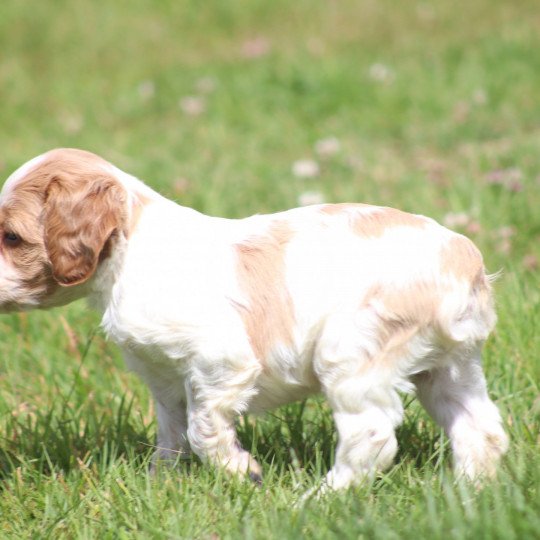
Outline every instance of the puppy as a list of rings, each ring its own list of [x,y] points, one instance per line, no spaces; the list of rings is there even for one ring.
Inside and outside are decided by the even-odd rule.
[[[3,312],[58,306],[85,297],[103,315],[102,327],[122,349],[127,365],[149,385],[157,404],[158,438],[154,460],[173,460],[191,450],[202,459],[234,473],[244,473],[260,481],[261,467],[237,442],[233,419],[243,412],[261,412],[321,391],[331,405],[339,438],[335,462],[327,477],[327,485],[336,489],[356,484],[391,465],[397,449],[394,430],[403,420],[403,408],[398,392],[415,390],[422,404],[450,437],[457,474],[472,478],[494,474],[496,463],[508,445],[499,412],[489,398],[481,365],[481,349],[495,322],[491,290],[480,253],[468,239],[446,229],[430,219],[389,208],[357,204],[319,205],[238,220],[209,217],[174,203],[94,154],[74,149],[55,149],[28,162],[10,176],[0,194],[0,308]]]

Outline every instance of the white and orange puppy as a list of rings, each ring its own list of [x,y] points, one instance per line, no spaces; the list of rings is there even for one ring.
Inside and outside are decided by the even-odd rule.
[[[9,177],[0,196],[0,308],[3,312],[62,305],[85,296],[103,315],[102,324],[108,335],[122,348],[127,364],[146,381],[156,400],[159,426],[156,459],[173,459],[190,449],[204,460],[258,480],[262,469],[237,442],[233,419],[245,411],[260,412],[322,391],[332,408],[339,437],[335,463],[326,480],[330,487],[343,488],[362,481],[390,465],[398,449],[394,431],[404,417],[398,392],[416,390],[420,401],[451,438],[457,472],[471,478],[492,474],[508,443],[498,410],[488,396],[481,364],[481,348],[495,322],[492,298],[481,255],[470,241],[427,218],[384,207],[351,204],[314,206],[238,220],[209,217],[171,202],[93,153],[59,148],[29,161]]]

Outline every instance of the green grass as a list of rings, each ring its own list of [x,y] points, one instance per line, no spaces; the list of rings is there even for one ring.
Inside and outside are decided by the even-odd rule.
[[[336,440],[328,407],[315,398],[257,418],[246,417],[238,423],[239,437],[263,465],[265,480],[261,489],[191,461],[151,478],[147,470],[157,427],[147,389],[124,368],[118,349],[103,339],[98,318],[81,303],[52,311],[0,317],[0,517],[2,538],[495,538],[520,540],[540,537],[540,332],[540,106],[540,7],[536,0],[417,1],[247,1],[120,0],[115,2],[77,0],[3,1],[0,6],[0,173],[3,178],[28,158],[56,146],[75,146],[95,151],[181,203],[209,213],[233,217],[294,207],[303,193],[312,192],[328,201],[360,201],[395,206],[454,224],[481,247],[490,271],[503,271],[496,285],[499,324],[485,351],[485,367],[491,392],[503,414],[512,443],[497,480],[480,490],[454,482],[447,440],[412,399],[406,399],[406,419],[399,431],[400,451],[393,468],[368,486],[301,502],[302,495],[319,481],[332,463]],[[316,160],[321,172],[313,178],[295,178],[291,165],[300,158]],[[331,137],[339,141],[338,152],[323,156],[316,151],[317,141]],[[199,115],[187,114],[179,104],[190,95],[203,108]]]

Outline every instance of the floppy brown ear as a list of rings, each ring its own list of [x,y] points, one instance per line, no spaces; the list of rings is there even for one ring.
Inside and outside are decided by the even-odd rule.
[[[92,178],[85,181],[79,179],[56,177],[50,183],[45,203],[44,218],[44,231],[46,248],[52,267],[53,278],[61,285],[70,286],[82,283],[89,279],[95,271],[99,261],[107,255],[110,241],[123,225],[125,208],[125,195],[121,186],[112,178],[105,176]]]

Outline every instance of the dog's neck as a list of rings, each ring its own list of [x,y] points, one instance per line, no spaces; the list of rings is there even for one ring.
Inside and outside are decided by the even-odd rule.
[[[111,166],[116,178],[126,192],[126,202],[125,223],[111,235],[103,251],[103,255],[95,274],[90,281],[87,295],[90,306],[103,314],[111,302],[115,303],[114,290],[114,285],[117,281],[121,273],[129,240],[137,227],[140,218],[145,206],[153,201],[160,200],[161,196],[134,176],[128,174],[113,166]]]
[[[128,240],[123,232],[108,240],[111,244],[107,256],[100,262],[95,274],[89,281],[87,296],[89,305],[94,309],[103,315],[110,303],[115,301],[114,294],[114,285],[117,281],[121,273],[127,248]]]

